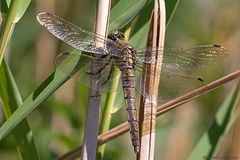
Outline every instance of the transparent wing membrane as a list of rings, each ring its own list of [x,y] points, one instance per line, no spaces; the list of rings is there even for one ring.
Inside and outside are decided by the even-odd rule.
[[[146,48],[138,50],[137,49],[138,58],[139,56],[139,61],[143,63],[148,63],[155,62],[155,58],[149,57],[145,57],[145,53],[148,52],[152,52],[154,53],[159,52],[163,52],[163,63],[162,65],[167,68],[175,70],[190,71],[200,68],[207,65],[215,63],[222,59],[228,55],[228,53],[227,49],[222,46],[218,45],[200,45],[202,46],[198,46],[190,48]]]
[[[112,76],[112,72],[113,66],[118,66],[116,58],[122,58],[123,62],[126,55],[126,50],[130,46],[121,44],[111,39],[95,34],[86,31],[54,15],[45,12],[39,14],[37,18],[40,24],[45,27],[48,31],[61,40],[75,48],[83,51],[93,53],[98,55],[97,57],[86,53],[80,54],[79,52],[65,53],[58,55],[55,62],[58,68],[60,69],[68,75],[73,77],[90,88],[95,88],[94,85],[98,85],[100,92],[105,92],[112,91],[111,86],[111,82],[118,80],[117,78]],[[206,65],[214,63],[224,58],[228,53],[226,49],[219,45],[203,45],[198,47],[188,48],[146,48],[137,50],[135,72],[136,89],[142,94],[144,94],[141,82],[143,76],[149,77],[150,76],[160,76],[159,95],[159,103],[164,102],[204,84],[204,80],[201,77],[190,74],[196,70]],[[145,54],[147,52],[155,53],[159,52],[163,52],[163,62],[157,66],[157,68],[161,67],[161,72],[160,70],[154,73],[151,71],[144,71],[144,66],[157,63],[155,57],[146,57]],[[90,85],[91,75],[96,74],[101,75],[95,84]],[[96,62],[100,62],[102,65],[97,68],[91,69],[91,63],[92,59]],[[153,82],[142,82],[143,83],[153,84]],[[107,47],[96,47],[100,45],[103,46],[103,44]]]
[[[92,56],[89,56],[85,54],[80,54],[77,52],[72,52],[70,53],[63,53],[58,55],[55,60],[55,65],[61,70],[68,75],[73,77],[80,82],[85,85],[92,89],[97,88],[95,87],[99,86],[99,91],[102,92],[106,92],[113,91],[111,87],[112,81],[114,81],[118,80],[117,78],[112,76],[112,67],[113,63],[109,63],[109,59],[107,58],[96,58]],[[91,76],[96,74],[101,75],[99,79],[95,82],[95,84],[90,85]],[[102,66],[98,67],[100,68],[91,69],[91,64],[92,60],[98,61]]]
[[[124,48],[113,40],[105,38],[106,37],[96,34],[94,34],[78,27],[69,22],[68,22],[63,19],[59,17],[46,12],[41,12],[43,13],[38,14],[37,19],[42,26],[43,26],[51,33],[59,39],[63,41],[69,45],[77,49],[87,52],[89,52],[102,55],[105,54],[112,54],[116,56],[122,56],[118,54],[122,52],[123,52]],[[102,46],[104,45],[108,46],[105,48],[101,47],[101,48],[95,46]]]
[[[137,67],[135,75],[136,79],[136,88],[140,94],[144,95],[142,96],[147,96],[148,93],[145,93],[145,91],[143,87],[143,84],[148,84],[149,86],[154,87],[155,85],[154,80],[148,78],[151,76],[155,77],[160,75],[160,80],[158,88],[158,103],[161,104],[179,96],[205,84],[203,78],[196,75],[192,75],[191,73],[186,73],[186,71],[181,70],[181,71],[170,69],[163,65],[161,69],[161,72],[160,70],[155,72],[155,73],[151,71],[144,71],[144,67]],[[145,79],[147,80],[143,80],[143,76],[147,77]]]
[[[203,79],[193,75],[188,75],[185,73],[178,73],[173,71],[169,71],[167,68],[163,68],[163,69],[161,72],[160,81],[158,89],[158,101],[160,104],[168,101],[175,98],[192,90],[205,84],[203,80]]]

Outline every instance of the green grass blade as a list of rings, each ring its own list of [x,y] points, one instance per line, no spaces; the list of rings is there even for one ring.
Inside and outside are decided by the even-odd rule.
[[[147,36],[149,28],[151,15],[153,7],[153,3],[148,3],[141,11],[139,15],[138,13],[138,17],[133,26],[131,26],[132,28],[130,40],[130,44],[131,44],[135,47],[140,48],[147,47],[145,46],[146,44]],[[167,16],[166,17],[167,25],[169,25],[177,7],[180,0],[172,0],[170,1],[166,1],[166,12]]]
[[[109,92],[106,96],[105,103],[103,107],[99,129],[99,134],[101,134],[109,130],[110,124],[112,118],[112,114],[120,109],[122,105],[120,104],[118,104],[122,102],[117,101],[123,98],[123,96],[118,94],[123,92],[121,92],[117,90],[121,90],[123,89],[119,87],[119,80],[117,80],[112,83],[112,89],[119,92]],[[97,158],[102,160],[104,152],[105,148],[105,145],[101,145],[98,150],[98,154]],[[120,79],[120,75],[121,75],[119,70],[115,68],[113,72],[113,76],[116,77],[118,78],[116,79]]]
[[[1,76],[0,85],[0,96],[2,100],[3,104],[3,108],[5,115],[6,118],[8,119],[17,108],[22,104],[22,100],[16,84],[10,70],[6,64],[4,60],[2,64],[0,67],[0,78]],[[22,119],[24,120],[13,130],[13,134],[18,152],[20,157],[25,160],[38,159],[37,151],[34,143],[32,133],[30,129],[30,127],[26,119]]]
[[[40,86],[32,93],[31,93],[23,103],[13,114],[0,128],[0,141],[5,136],[16,126],[32,111],[41,103],[45,100],[52,94],[66,81],[71,77],[67,75],[60,70],[56,68],[56,69]],[[73,64],[74,71],[76,71],[74,67],[75,66],[76,66],[78,62],[76,61],[71,64],[72,66]],[[77,51],[79,55],[80,56],[79,52]]]
[[[0,41],[0,65],[1,65],[5,50],[7,46],[12,35],[12,33],[14,29],[15,25],[23,15],[25,12],[30,2],[30,0],[15,0],[10,2],[10,7],[7,14],[6,23],[5,23],[1,34]]]
[[[136,21],[131,26],[131,35],[129,41],[130,44],[137,48],[141,48],[146,47],[146,42],[149,29],[150,21],[153,8],[153,3],[148,3],[140,13],[138,16]]]
[[[166,12],[167,26],[168,26],[172,19],[176,9],[180,1],[181,0],[169,0],[165,1],[166,5],[165,3],[166,7]]]
[[[1,11],[2,16],[3,15],[7,13],[9,7],[8,6],[6,1],[5,0],[1,0],[0,2],[1,6],[0,4],[1,9],[0,7]]]
[[[0,73],[1,77],[0,86],[0,95],[2,99],[4,106],[6,106],[9,108],[3,107],[6,118],[9,118],[12,114],[13,111],[17,109],[17,107],[21,105],[22,104],[22,100],[18,89],[13,77],[10,70],[6,64],[4,60],[2,64],[0,67]],[[13,108],[10,108],[11,107]]]
[[[235,104],[236,98],[239,94],[239,85],[238,85],[233,88],[231,92],[220,108],[216,114],[215,120],[207,132],[203,134],[203,135],[196,145],[189,159],[194,159],[198,158],[207,159],[211,158],[218,147],[217,147],[220,142],[221,144],[221,138],[232,123],[230,116]]]
[[[141,10],[147,3],[151,2],[151,0],[130,0],[132,1],[126,0],[121,0],[112,8],[110,18],[110,23],[109,30],[112,31],[121,28],[130,22],[134,17],[138,15]]]

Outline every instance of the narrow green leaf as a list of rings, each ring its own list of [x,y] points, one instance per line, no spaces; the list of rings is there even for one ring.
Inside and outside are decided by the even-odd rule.
[[[112,8],[110,18],[110,24],[109,29],[110,31],[115,30],[121,28],[131,21],[132,19],[138,15],[141,10],[147,3],[151,2],[151,0],[130,0],[132,1],[126,0],[121,0]]]
[[[131,36],[129,40],[129,43],[135,47],[137,48],[141,48],[146,47],[146,42],[149,29],[150,21],[153,8],[153,3],[149,3],[143,8],[133,24],[131,24]]]
[[[214,152],[216,151],[217,147],[221,141],[221,138],[232,123],[230,116],[233,111],[234,106],[237,98],[236,98],[239,94],[239,89],[240,85],[236,85],[232,90],[228,97],[220,107],[217,113],[213,123],[207,132],[206,131],[198,142],[189,158],[190,159],[202,158],[203,159],[208,159],[212,157]]]
[[[181,0],[167,0],[165,1],[166,5],[165,3],[166,7],[166,12],[167,26],[168,26],[172,19],[176,9],[180,1]]]
[[[1,65],[5,50],[9,42],[11,36],[14,29],[15,25],[23,15],[25,12],[30,2],[30,0],[13,0],[15,1],[11,1],[10,7],[7,14],[6,23],[5,23],[1,34],[0,43],[0,65]]]
[[[16,1],[16,0],[12,2],[10,6],[10,10],[12,6],[12,9],[15,14],[14,18],[13,19],[13,23],[17,23],[21,18],[24,14],[26,10],[30,3],[30,0],[26,0]]]
[[[153,8],[153,3],[148,3],[141,11],[139,15],[138,14],[137,19],[133,24],[131,33],[132,35],[130,39],[130,44],[134,46],[134,47],[141,48],[145,47],[147,38],[147,36],[149,29],[151,15]],[[165,6],[166,4],[166,17],[167,25],[169,25],[176,9],[180,0],[167,0]]]
[[[99,134],[103,133],[109,130],[110,124],[112,117],[113,111],[117,112],[120,108],[122,106],[116,103],[116,102],[123,98],[123,96],[121,97],[119,97],[119,93],[123,93],[118,90],[122,90],[123,89],[119,87],[119,81],[121,73],[120,72],[116,67],[113,72],[113,77],[117,77],[115,78],[119,80],[117,80],[112,82],[112,88],[114,92],[109,92],[106,97],[105,102],[104,106],[103,104],[103,109],[102,111],[100,124],[99,129]],[[98,150],[98,159],[102,159],[105,147],[105,145],[101,145]]]
[[[0,67],[0,78],[1,76],[0,85],[0,96],[2,100],[3,104],[3,108],[5,115],[6,118],[8,119],[17,108],[22,104],[22,100],[16,84],[10,70],[6,64],[4,60],[2,64]],[[32,133],[30,129],[30,127],[26,119],[25,119],[13,130],[13,134],[17,148],[20,157],[25,160],[38,159],[37,151],[34,143]]]
[[[1,6],[0,4],[1,10],[1,12],[2,16],[7,13],[9,7],[8,6],[5,0],[1,0],[0,2]]]
[[[32,111],[41,103],[45,100],[59,88],[66,81],[70,78],[70,75],[67,75],[57,68],[33,93],[31,93],[28,97],[23,103],[13,114],[0,128],[0,141],[5,136],[16,126]],[[72,61],[71,65],[73,65],[72,69],[73,67],[73,72],[75,72],[78,70],[73,66],[77,66],[78,62],[79,61]],[[80,55],[79,51],[75,50],[76,54],[79,54],[79,58],[80,56]],[[69,60],[68,58],[65,60]]]

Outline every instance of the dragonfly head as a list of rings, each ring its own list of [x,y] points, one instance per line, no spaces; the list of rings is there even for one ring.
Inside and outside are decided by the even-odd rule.
[[[125,39],[125,38],[124,34],[116,30],[116,31],[113,32],[109,34],[108,38],[114,41],[124,41]]]

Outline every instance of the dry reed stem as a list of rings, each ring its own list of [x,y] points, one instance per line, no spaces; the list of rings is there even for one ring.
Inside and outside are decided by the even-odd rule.
[[[100,107],[101,98],[98,92],[98,88],[95,88],[90,90],[90,97],[88,109],[87,114],[86,125],[85,134],[82,153],[83,151],[82,158],[84,160],[91,160],[96,159],[97,143],[97,139],[99,123]],[[96,20],[95,32],[96,34],[105,36],[107,35],[108,23],[110,8],[110,0],[99,0],[98,2],[98,6]],[[93,60],[92,63],[91,70],[94,74],[94,69],[99,68],[102,64],[97,61]],[[98,81],[101,75],[97,74],[98,75],[92,75],[91,78],[91,86],[95,86],[94,84]],[[98,46],[93,46],[95,47],[105,47],[104,44],[100,45],[102,44],[97,42]]]
[[[161,67],[160,68],[163,58],[163,52],[156,52],[152,53],[147,51],[146,56],[148,57],[152,57],[156,60],[156,64],[148,64],[144,66],[144,72],[149,73],[156,73],[151,75],[153,76],[144,77],[142,81],[143,85],[143,89],[145,97],[141,96],[140,111],[139,117],[142,117],[139,122],[140,130],[141,148],[140,152],[137,156],[137,159],[151,160],[154,159],[155,137],[156,116],[157,106],[158,89],[160,77]],[[150,29],[148,37],[147,47],[158,48],[163,48],[164,44],[166,19],[165,6],[164,0],[155,0],[154,7],[153,15],[152,16]]]

